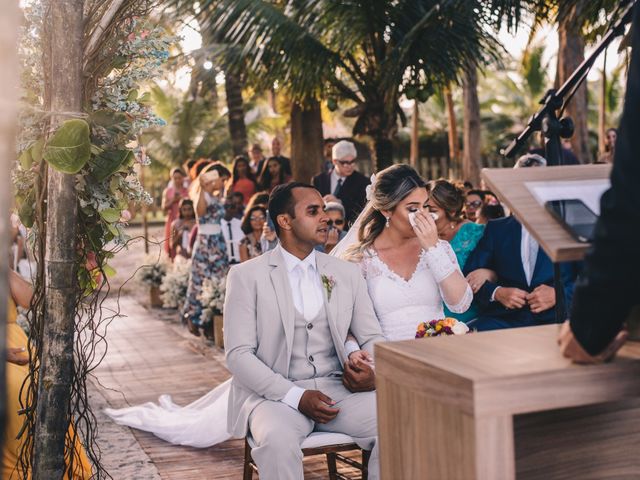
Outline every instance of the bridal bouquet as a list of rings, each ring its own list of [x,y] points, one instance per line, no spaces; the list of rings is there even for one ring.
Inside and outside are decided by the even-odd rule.
[[[450,317],[444,318],[446,319],[432,320],[428,322],[423,322],[418,325],[415,338],[431,337],[445,335],[463,335],[469,332],[469,327],[464,323]]]
[[[206,321],[212,319],[214,315],[222,315],[226,291],[226,276],[221,277],[205,279],[202,288],[200,296],[200,300],[203,307],[203,316]]]

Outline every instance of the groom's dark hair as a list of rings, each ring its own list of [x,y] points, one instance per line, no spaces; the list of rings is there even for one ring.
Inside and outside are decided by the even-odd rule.
[[[274,188],[270,195],[268,207],[269,216],[274,225],[275,232],[279,237],[280,229],[277,220],[278,215],[287,213],[293,218],[295,218],[295,203],[293,197],[293,190],[296,188],[307,188],[314,189],[316,188],[306,183],[298,182],[291,182],[279,185]]]

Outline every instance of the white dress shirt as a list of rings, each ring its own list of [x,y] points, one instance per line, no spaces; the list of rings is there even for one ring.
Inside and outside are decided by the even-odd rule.
[[[241,228],[242,221],[235,217],[228,221],[224,219],[221,220],[221,226],[226,245],[228,258],[230,262],[240,262],[239,247],[239,243],[245,236],[245,235]]]
[[[316,264],[316,253],[314,249],[306,258],[301,260],[284,249],[282,245],[278,245],[285,262],[294,305],[297,311],[303,314],[306,320],[313,320],[324,304],[323,295],[323,288],[318,270]],[[287,393],[282,401],[294,409],[298,409],[299,402],[306,389],[294,385]],[[302,278],[303,271],[306,271],[309,276],[306,280]]]
[[[329,193],[333,195],[337,186],[339,180],[341,179],[342,181],[342,186],[344,186],[344,182],[346,181],[347,177],[340,176],[337,172],[337,168],[334,168],[331,173],[330,178],[330,184],[331,184]]]
[[[528,285],[530,286],[534,271],[539,247],[539,245],[524,226],[522,226],[521,243],[521,255],[523,267]]]
[[[539,246],[537,242],[531,235],[526,228],[522,224],[521,231],[521,259],[526,279],[527,285],[530,285],[535,268]],[[490,299],[491,302],[495,301],[495,295],[500,286],[499,286],[494,289]]]

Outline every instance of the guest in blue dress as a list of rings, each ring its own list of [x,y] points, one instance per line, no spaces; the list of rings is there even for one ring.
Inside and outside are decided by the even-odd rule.
[[[448,181],[441,179],[428,183],[429,196],[428,206],[430,212],[438,216],[435,221],[440,238],[449,242],[456,255],[459,265],[462,271],[470,254],[474,250],[484,231],[484,225],[477,224],[465,219],[463,213],[465,195],[463,191]],[[464,313],[453,313],[444,305],[445,315],[466,323],[477,317],[478,311],[476,304],[472,304],[470,308]],[[487,278],[491,278],[493,272],[486,270]]]
[[[203,308],[200,300],[200,296],[204,279],[209,278],[218,278],[226,276],[229,266],[226,250],[226,244],[222,231],[221,222],[225,214],[224,203],[221,197],[224,187],[224,178],[228,176],[228,170],[220,164],[212,164],[201,172],[195,184],[193,193],[197,216],[198,226],[198,234],[192,257],[191,269],[185,303],[182,312],[183,318],[192,334],[199,336],[201,327],[204,331],[206,336],[211,336],[212,332],[211,326],[204,324],[201,317]]]

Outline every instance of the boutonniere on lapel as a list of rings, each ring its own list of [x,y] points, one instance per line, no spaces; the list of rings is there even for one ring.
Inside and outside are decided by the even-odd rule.
[[[330,301],[332,291],[336,283],[336,282],[333,276],[328,276],[324,274],[322,276],[321,274],[322,283],[327,293],[327,300]]]

